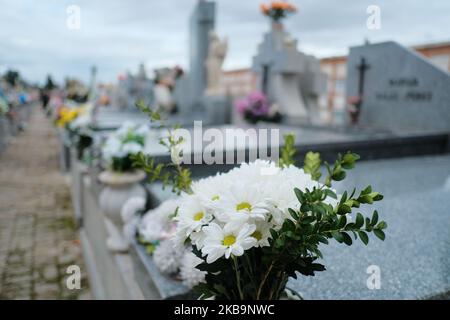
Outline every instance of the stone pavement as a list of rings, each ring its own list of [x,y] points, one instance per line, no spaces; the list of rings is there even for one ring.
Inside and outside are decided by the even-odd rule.
[[[29,125],[24,132],[13,138],[10,145],[0,156],[0,299],[90,299],[90,294],[82,258],[81,249],[73,218],[69,188],[58,168],[58,140],[49,120],[45,118],[40,109],[35,106]],[[66,268],[71,265],[78,265],[81,270],[81,289],[67,289],[66,282],[69,276]]]

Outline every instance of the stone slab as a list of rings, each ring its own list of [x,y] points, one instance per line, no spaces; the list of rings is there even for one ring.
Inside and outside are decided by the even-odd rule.
[[[387,129],[395,132],[407,130],[414,130],[424,132],[450,132],[450,74],[434,65],[423,56],[394,42],[385,42],[377,44],[365,45],[351,48],[347,65],[347,96],[358,96],[360,74],[357,67],[363,57],[369,67],[364,74],[364,86],[359,123],[364,126],[369,126],[380,129]]]

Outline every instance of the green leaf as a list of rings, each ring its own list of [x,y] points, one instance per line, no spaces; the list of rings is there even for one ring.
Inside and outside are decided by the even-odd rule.
[[[341,170],[343,171],[338,171],[334,173],[333,172],[332,179],[335,181],[341,181],[345,179],[346,175],[345,171]]]
[[[361,195],[371,194],[370,193],[372,192],[372,188],[370,185],[368,186],[363,190],[361,191]]]
[[[290,219],[286,219],[282,226],[282,230],[286,231],[291,230],[289,231],[294,231],[296,227],[295,223],[291,220]]]
[[[358,231],[358,234],[362,242],[366,245],[368,244],[369,240],[368,235],[363,231]]]
[[[350,246],[352,244],[352,240],[350,236],[350,235],[345,232],[341,232],[342,238],[343,236],[343,241],[346,245]]]
[[[377,224],[378,220],[378,212],[375,210],[372,216],[371,223],[369,223],[373,226],[375,226]]]
[[[387,227],[387,223],[385,221],[381,221],[381,223],[380,221],[376,227],[378,229],[386,229]]]
[[[358,212],[356,216],[355,225],[355,226],[357,229],[361,228],[364,224],[364,218],[362,214]]]
[[[373,231],[376,236],[381,240],[384,241],[385,237],[385,235],[383,231],[378,229],[374,229]]]
[[[373,192],[369,194],[370,196],[373,200],[374,201],[379,201],[383,199],[383,195],[378,192]]]
[[[337,227],[339,229],[341,229],[345,227],[347,220],[346,216],[344,215],[342,215],[339,219]]]
[[[340,205],[338,209],[337,214],[342,215],[344,215],[351,212],[351,207],[348,206],[344,204],[342,205]]]
[[[330,189],[325,189],[324,192],[326,195],[326,196],[330,197],[334,199],[337,199],[337,196],[335,192]]]
[[[290,208],[288,208],[288,211],[294,220],[298,220],[299,218],[299,217],[298,213],[294,210]]]
[[[344,169],[350,169],[354,168],[355,162],[360,159],[359,155],[355,154],[356,153],[347,152],[342,158],[341,164]]]
[[[308,216],[304,217],[302,220],[301,218],[301,222],[302,226],[304,224],[310,224],[316,220],[314,216]]]
[[[344,235],[343,237],[342,233],[336,231],[332,231],[334,232],[331,232],[332,237],[337,241],[340,243],[342,243],[344,240]]]
[[[326,238],[326,237],[319,235],[318,234],[317,239],[318,241],[322,243],[327,244],[329,243],[327,239]]]
[[[294,188],[294,191],[296,196],[300,203],[304,203],[305,201],[305,196],[303,192],[299,189],[298,188]]]

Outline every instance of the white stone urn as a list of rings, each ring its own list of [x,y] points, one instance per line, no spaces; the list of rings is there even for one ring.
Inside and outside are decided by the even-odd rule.
[[[140,170],[134,170],[136,171],[122,173],[110,171],[104,171],[99,174],[99,181],[105,185],[99,197],[99,206],[106,219],[106,226],[109,236],[107,240],[107,245],[110,250],[116,252],[126,252],[129,246],[128,242],[124,237],[122,233],[123,225],[123,221],[121,215],[121,209],[127,200],[133,197],[146,197],[146,193],[144,187],[139,184],[145,177],[145,172]]]

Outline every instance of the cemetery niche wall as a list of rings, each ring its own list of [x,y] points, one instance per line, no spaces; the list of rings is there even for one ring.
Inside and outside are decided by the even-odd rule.
[[[369,44],[350,48],[347,67],[347,95],[359,110],[359,115],[356,115],[358,124],[363,127],[369,127],[396,133],[411,132],[433,133],[450,131],[450,74],[437,67],[417,53],[394,42],[385,42],[377,44]]]

